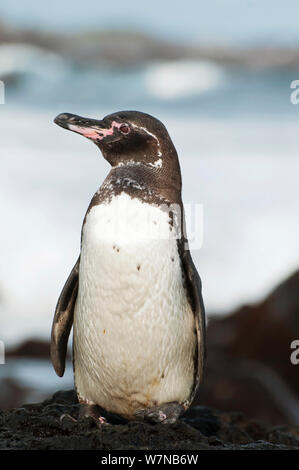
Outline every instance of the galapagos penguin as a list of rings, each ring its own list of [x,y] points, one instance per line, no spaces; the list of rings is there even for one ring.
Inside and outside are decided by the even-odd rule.
[[[201,281],[191,257],[185,232],[184,211],[181,196],[181,174],[177,152],[165,127],[159,120],[145,113],[134,111],[122,111],[106,116],[103,120],[91,119],[67,113],[59,114],[53,122],[64,128],[85,136],[97,145],[112,169],[91,200],[83,222],[80,255],[63,288],[57,304],[52,327],[51,344],[51,359],[58,377],[64,374],[68,338],[73,325],[73,361],[75,386],[80,406],[80,416],[91,416],[99,423],[104,422],[103,410],[127,420],[147,420],[153,422],[172,423],[188,409],[203,378],[205,361],[205,316],[201,290]]]

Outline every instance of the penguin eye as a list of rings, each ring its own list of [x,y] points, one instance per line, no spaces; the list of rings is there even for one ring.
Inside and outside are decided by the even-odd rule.
[[[130,127],[126,124],[122,124],[119,128],[120,131],[124,134],[128,134],[130,131]]]

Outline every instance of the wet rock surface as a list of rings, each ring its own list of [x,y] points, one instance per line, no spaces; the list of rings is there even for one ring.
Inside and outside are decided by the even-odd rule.
[[[135,450],[139,449],[148,450],[192,450],[231,449],[235,450],[262,449],[299,449],[299,427],[291,427],[283,426],[269,427],[259,422],[247,418],[241,413],[222,412],[208,408],[198,406],[191,408],[185,416],[173,425],[152,425],[147,423],[131,422],[123,424],[112,424],[104,425],[99,429],[91,418],[77,420],[79,407],[74,391],[58,392],[51,398],[42,403],[25,405],[21,408],[0,412],[0,449],[39,450]]]

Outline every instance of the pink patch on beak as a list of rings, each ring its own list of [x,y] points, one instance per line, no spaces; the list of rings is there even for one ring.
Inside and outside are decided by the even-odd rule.
[[[105,137],[109,135],[113,135],[115,126],[117,128],[121,127],[121,123],[116,123],[118,122],[113,121],[111,127],[108,129],[105,128],[83,127],[71,124],[68,125],[69,129],[78,133],[90,139],[95,140],[101,140],[105,138]]]

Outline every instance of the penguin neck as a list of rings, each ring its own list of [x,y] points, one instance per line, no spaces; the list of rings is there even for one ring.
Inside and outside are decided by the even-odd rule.
[[[118,193],[120,188],[133,197],[137,197],[141,199],[156,199],[162,201],[173,203],[179,203],[181,200],[181,175],[179,165],[177,160],[177,168],[172,168],[172,171],[169,171],[161,165],[154,166],[141,162],[128,161],[126,164],[120,164],[113,167],[105,180],[103,184],[112,186]]]

